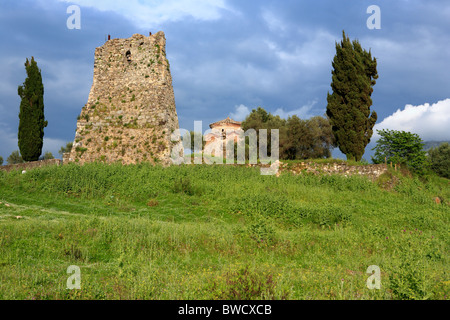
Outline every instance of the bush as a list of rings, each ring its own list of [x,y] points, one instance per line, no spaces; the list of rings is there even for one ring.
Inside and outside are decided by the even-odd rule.
[[[253,218],[254,221],[248,226],[247,231],[250,237],[254,240],[258,242],[265,242],[271,244],[275,241],[276,233],[275,235],[275,230],[273,226],[268,219],[261,215]]]
[[[62,146],[61,148],[58,152],[62,157],[64,153],[66,153],[71,152],[73,145],[73,143],[71,142],[69,142],[65,145],[67,146]]]
[[[393,260],[393,264],[387,268],[390,274],[389,279],[388,286],[392,293],[392,298],[400,300],[425,300],[433,297],[433,291],[437,288],[433,288],[432,282],[429,276],[429,260],[441,260],[441,251],[433,244],[433,240],[422,236],[418,230],[413,232],[405,232],[397,241],[398,259]]]
[[[389,286],[392,291],[393,297],[394,299],[405,300],[422,300],[428,298],[428,292],[426,276],[423,265],[420,262],[420,260],[414,260],[410,258],[405,258],[397,269],[392,271],[392,278]]]
[[[431,170],[433,170],[437,174],[442,177],[446,178],[450,178],[450,143],[442,143],[439,147],[430,149],[428,152],[428,158],[431,166]]]
[[[185,177],[175,181],[175,182],[172,189],[174,193],[183,193],[190,196],[196,195],[200,195],[203,193],[201,188],[194,186],[191,182],[189,178]]]
[[[286,299],[288,295],[288,292],[277,292],[276,288],[277,286],[275,275],[270,271],[265,271],[257,270],[246,265],[241,267],[238,269],[234,268],[223,275],[213,282],[211,290],[214,300],[248,300],[271,299]]]
[[[3,161],[4,161],[2,157],[0,155],[0,165],[3,165]]]
[[[349,223],[352,219],[352,214],[346,210],[343,210],[337,207],[328,206],[323,208],[310,209],[310,220],[314,223],[322,227],[328,226],[332,226],[339,223],[344,224]]]
[[[408,132],[382,129],[377,131],[381,138],[377,142],[377,146],[371,150],[375,150],[375,154],[372,158],[372,161],[376,164],[384,163],[385,161],[394,163],[395,164],[405,165],[410,169],[420,174],[425,173],[428,164],[425,151],[423,149],[424,144],[419,135]]]
[[[7,159],[7,163],[10,164],[14,164],[23,163],[24,161],[22,157],[19,152],[19,151],[15,150],[17,151],[13,151],[9,157]]]
[[[39,160],[47,160],[54,159],[54,157],[52,153],[48,151],[46,152],[45,153],[42,157],[41,156]]]

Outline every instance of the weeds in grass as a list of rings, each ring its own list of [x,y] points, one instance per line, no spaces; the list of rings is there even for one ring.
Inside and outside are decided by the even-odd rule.
[[[266,300],[281,299],[286,299],[289,295],[288,291],[277,292],[276,275],[270,270],[256,270],[248,265],[247,265],[237,267],[235,266],[224,274],[219,276],[218,279],[214,280],[210,289],[213,299],[226,300],[251,300],[262,299]]]

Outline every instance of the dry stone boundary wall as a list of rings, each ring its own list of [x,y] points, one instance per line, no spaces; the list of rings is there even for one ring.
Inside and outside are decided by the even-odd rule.
[[[37,168],[48,166],[57,165],[61,165],[62,161],[59,159],[49,159],[51,160],[46,160],[30,162],[1,166],[0,165],[0,170],[7,171],[7,172],[15,170],[25,171]]]

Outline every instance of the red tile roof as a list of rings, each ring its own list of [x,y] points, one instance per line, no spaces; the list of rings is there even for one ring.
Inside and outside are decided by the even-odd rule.
[[[240,122],[230,119],[232,118],[227,117],[226,119],[210,124],[210,128],[216,127],[222,125],[230,124],[241,125],[242,122]]]

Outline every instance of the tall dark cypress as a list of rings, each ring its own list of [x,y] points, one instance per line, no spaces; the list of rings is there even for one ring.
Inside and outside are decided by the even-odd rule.
[[[41,72],[33,56],[30,61],[26,59],[25,65],[27,76],[23,85],[18,87],[18,94],[21,98],[19,117],[18,144],[22,158],[26,161],[37,161],[42,153],[44,130],[48,123],[45,121],[44,110],[44,87],[42,81]]]
[[[327,95],[327,116],[329,117],[336,143],[342,153],[346,155],[348,160],[353,160],[360,161],[373,134],[373,128],[377,120],[377,115],[375,111],[370,112],[370,108],[372,104],[371,96],[373,92],[373,88],[378,78],[376,58],[372,58],[371,52],[362,49],[361,44],[355,39],[352,43],[343,31],[343,39],[340,43],[336,43],[336,54],[332,63],[333,70],[331,87],[334,93]]]

